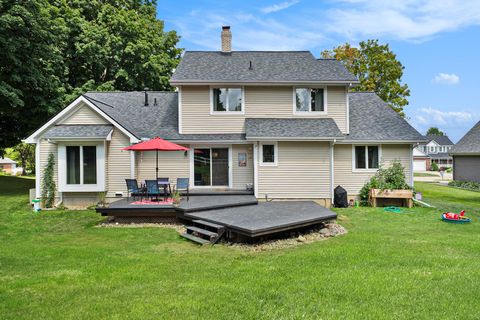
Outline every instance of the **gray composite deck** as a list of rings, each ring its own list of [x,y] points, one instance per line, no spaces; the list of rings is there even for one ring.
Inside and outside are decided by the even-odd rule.
[[[258,202],[256,198],[252,195],[202,195],[200,196],[190,196],[189,201],[187,201],[185,196],[178,207],[168,204],[159,205],[155,204],[132,204],[133,199],[123,199],[110,203],[109,208],[97,208],[96,210],[104,215],[141,216],[143,215],[152,216],[156,215],[163,216],[177,212],[184,213],[188,212],[209,210],[227,207],[234,207],[250,205],[256,205]]]
[[[334,219],[337,217],[336,213],[311,201],[276,201],[272,202],[261,202],[257,205],[228,208],[197,212],[186,213],[185,217],[191,219],[198,219],[223,225],[232,230],[238,233],[252,237],[270,234],[274,232],[279,232],[316,224],[326,220]]]

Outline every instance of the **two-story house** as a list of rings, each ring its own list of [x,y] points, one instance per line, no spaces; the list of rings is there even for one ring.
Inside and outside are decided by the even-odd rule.
[[[189,177],[191,189],[234,190],[252,189],[257,198],[294,199],[318,199],[328,206],[332,203],[334,187],[342,185],[351,197],[357,196],[362,186],[378,169],[382,163],[387,166],[394,160],[399,160],[405,168],[407,180],[413,184],[413,147],[425,139],[373,92],[349,92],[359,81],[338,61],[329,59],[317,59],[309,51],[232,51],[230,28],[223,27],[221,51],[186,51],[170,81],[176,92],[90,92],[81,96],[28,138],[28,142],[36,144],[37,174],[37,196],[40,188],[42,172],[49,154],[53,153],[57,161],[55,176],[57,180],[58,194],[66,206],[92,203],[100,192],[106,192],[107,197],[128,196],[124,178],[148,179],[155,176],[155,154],[151,152],[138,153],[121,149],[127,146],[156,136],[191,148],[186,152],[164,152],[159,154],[159,176],[169,177],[173,182],[178,177]]]
[[[453,161],[452,157],[449,154],[450,150],[453,148],[454,144],[447,135],[426,135],[425,137],[426,143],[419,144],[414,150],[413,156],[414,160],[414,172],[419,172],[426,171],[431,169],[431,163],[436,163],[439,168],[448,168],[452,167]]]

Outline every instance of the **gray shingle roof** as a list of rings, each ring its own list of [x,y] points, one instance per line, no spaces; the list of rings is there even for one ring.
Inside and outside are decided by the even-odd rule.
[[[298,81],[313,82],[358,82],[355,76],[350,73],[340,62],[334,59],[317,59],[308,51],[233,51],[230,55],[217,51],[186,51],[171,79],[171,83],[182,82],[292,82]],[[253,65],[250,70],[250,61]]]
[[[306,138],[319,139],[323,138],[334,139],[343,139],[344,137],[333,119],[329,118],[309,119],[288,119],[270,118],[248,118],[245,123],[247,139],[262,138]]]
[[[425,138],[404,119],[397,113],[385,102],[373,92],[351,92],[349,95],[350,119],[350,133],[345,141],[356,141],[360,140],[369,141],[397,141],[424,142]]]
[[[450,153],[439,153],[435,154],[429,154],[429,155],[432,159],[436,159],[451,158],[449,154]]]
[[[183,140],[187,141],[194,140],[202,141],[207,140],[237,141],[246,139],[244,134],[192,134],[180,135],[178,131],[178,96],[176,92],[159,92],[149,91],[149,106],[144,106],[144,92],[89,92],[84,95],[88,100],[107,114],[127,130],[139,139],[146,138],[151,138],[157,136],[169,140]],[[153,105],[156,98],[157,105]]]
[[[232,141],[245,140],[246,134],[178,134],[178,97],[176,92],[149,92],[149,106],[144,106],[144,92],[90,92],[83,95],[91,102],[139,139],[159,136],[167,140],[190,141],[207,141],[211,140]],[[360,93],[349,93],[350,117],[350,135],[346,137],[346,141],[393,141],[424,142],[425,138],[394,111],[374,93]],[[330,137],[339,137],[338,129],[332,119],[270,119],[247,119],[247,135],[260,134],[274,134],[279,137],[290,137],[294,135],[309,137],[313,136],[318,137],[326,133]],[[153,99],[157,99],[157,105],[154,105]]]
[[[45,132],[43,136],[45,138],[106,138],[113,128],[113,125],[58,125],[52,127]]]
[[[476,125],[465,134],[455,146],[451,149],[450,154],[480,154],[480,120]]]
[[[454,143],[450,140],[448,136],[444,135],[426,135],[425,138],[430,141],[429,142],[433,140],[434,141],[440,145],[454,145]]]

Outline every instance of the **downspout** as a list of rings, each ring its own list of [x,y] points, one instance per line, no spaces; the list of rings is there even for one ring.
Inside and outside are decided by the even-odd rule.
[[[59,192],[59,198],[60,198],[58,202],[53,206],[56,207],[60,206],[63,202],[63,193],[61,192]]]
[[[336,142],[336,139],[334,139],[333,142],[330,142],[330,185],[331,201],[331,206],[333,206],[334,200],[334,146]]]

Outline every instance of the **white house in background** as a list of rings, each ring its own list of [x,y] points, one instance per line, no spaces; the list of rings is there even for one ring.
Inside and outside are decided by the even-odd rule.
[[[453,148],[454,144],[447,135],[426,135],[425,138],[428,142],[428,143],[418,145],[415,149],[413,154],[414,158],[414,171],[417,172],[426,171],[431,169],[431,163],[436,163],[439,168],[448,168],[452,167],[453,163],[453,159],[449,154],[450,150]]]
[[[17,165],[15,161],[9,158],[5,157],[6,158],[0,158],[0,172],[7,174],[16,175],[18,169],[22,169],[15,166]]]

